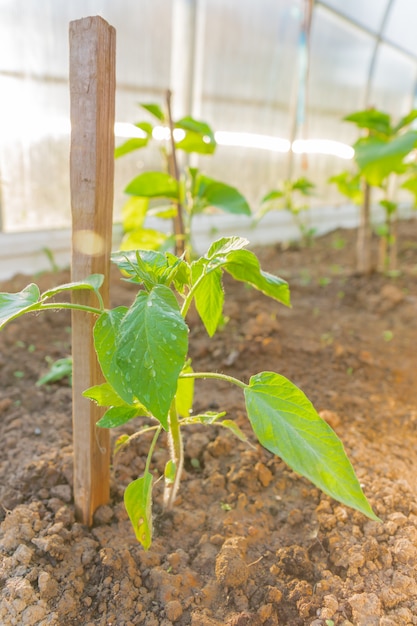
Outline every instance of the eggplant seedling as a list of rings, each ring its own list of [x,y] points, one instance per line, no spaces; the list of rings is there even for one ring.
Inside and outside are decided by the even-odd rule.
[[[127,486],[124,496],[125,505],[137,538],[146,550],[152,543],[152,493],[154,481],[152,458],[158,439],[164,430],[168,433],[169,455],[164,471],[165,484],[164,504],[167,510],[173,507],[178,492],[183,464],[183,428],[191,424],[222,425],[244,441],[246,437],[236,424],[221,411],[192,412],[195,379],[220,380],[239,387],[243,395],[248,419],[258,442],[331,497],[361,512],[373,520],[378,520],[364,494],[341,442],[329,425],[318,415],[310,401],[298,387],[279,373],[265,371],[253,375],[247,383],[217,371],[195,371],[188,357],[189,337],[187,315],[193,302],[209,336],[213,336],[223,318],[224,294],[222,280],[225,273],[285,305],[290,305],[289,285],[280,278],[262,270],[256,255],[246,249],[247,240],[236,236],[215,241],[204,255],[191,263],[168,252],[140,250],[115,253],[112,258],[126,279],[138,286],[138,294],[130,307],[120,306],[109,310],[104,308],[100,292],[103,276],[94,274],[83,281],[62,285],[41,294],[37,286],[32,284],[16,294],[0,293],[0,328],[23,314],[48,309],[77,309],[89,312],[97,318],[93,329],[95,349],[106,382],[86,390],[83,395],[107,409],[97,425],[105,429],[120,426],[141,415],[145,424],[133,437],[152,431],[153,435],[143,474]],[[97,307],[52,301],[59,293],[77,289],[89,289],[97,293]]]

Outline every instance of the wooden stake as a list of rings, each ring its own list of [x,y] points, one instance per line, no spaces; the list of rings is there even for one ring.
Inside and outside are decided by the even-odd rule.
[[[81,280],[93,273],[100,273],[106,276],[102,291],[105,306],[109,305],[109,285],[108,280],[111,247],[114,170],[115,74],[115,30],[100,17],[88,17],[70,23],[70,81],[71,127],[70,177],[73,228],[72,235],[72,280]],[[110,451],[108,430],[96,428],[96,423],[103,411],[81,395],[89,387],[103,382],[93,345],[92,331],[95,320],[94,316],[75,311],[72,316],[74,480],[74,498],[77,519],[88,526],[92,524],[94,511],[99,506],[108,502],[109,496]],[[78,303],[97,305],[96,297],[89,291],[74,292],[73,300]]]

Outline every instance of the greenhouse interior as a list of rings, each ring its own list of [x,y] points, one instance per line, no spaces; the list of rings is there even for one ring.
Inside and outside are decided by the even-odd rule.
[[[357,221],[357,209],[327,180],[345,170],[354,171],[352,144],[360,137],[360,128],[343,120],[347,115],[372,107],[390,115],[395,122],[413,109],[416,89],[416,47],[414,35],[415,4],[406,0],[369,2],[305,1],[210,2],[168,2],[161,0],[134,2],[21,2],[17,0],[1,2],[1,112],[0,155],[1,171],[1,255],[0,276],[7,277],[17,264],[43,270],[49,263],[42,250],[48,247],[59,265],[69,261],[71,206],[69,187],[70,104],[69,89],[69,22],[90,15],[100,15],[116,28],[116,143],[139,132],[134,123],[148,119],[138,108],[139,103],[155,103],[164,107],[166,89],[171,89],[174,119],[189,116],[207,122],[215,134],[218,149],[210,157],[193,154],[193,165],[239,189],[255,214],[267,192],[287,181],[305,177],[316,185],[310,199],[312,228],[322,232],[340,226],[353,226]],[[114,223],[120,223],[127,182],[136,174],[162,166],[156,145],[116,161]],[[252,241],[286,240],[297,237],[290,215],[274,211],[249,234]],[[247,232],[253,220],[222,215],[217,218],[220,230]],[[195,227],[204,247],[214,220],[204,220]],[[412,195],[404,194],[404,205],[413,205]]]
[[[417,2],[405,0],[0,0],[0,440],[0,624],[17,626],[417,626]]]

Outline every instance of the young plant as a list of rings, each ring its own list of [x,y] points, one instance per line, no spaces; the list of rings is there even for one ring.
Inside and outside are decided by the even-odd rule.
[[[360,176],[368,187],[368,195],[371,188],[379,188],[382,192],[382,199],[378,202],[385,212],[384,224],[377,229],[377,233],[381,237],[380,260],[379,267],[385,271],[392,271],[396,269],[397,259],[397,242],[396,225],[398,217],[398,204],[395,198],[395,192],[398,182],[398,177],[405,173],[408,167],[406,160],[417,144],[417,131],[410,129],[410,125],[417,117],[417,110],[413,110],[394,125],[390,116],[386,113],[372,109],[351,114],[343,119],[355,124],[358,128],[366,131],[366,136],[360,138],[354,145],[356,162]],[[369,194],[367,199],[369,207]]]
[[[303,245],[311,245],[315,233],[315,229],[311,228],[308,224],[304,214],[309,210],[309,204],[305,203],[305,199],[311,197],[314,189],[315,185],[305,177],[294,180],[287,179],[283,181],[281,188],[276,189],[269,192],[263,198],[259,209],[255,218],[257,222],[272,210],[288,210],[292,216],[293,220],[299,231]]]
[[[94,275],[81,282],[62,285],[42,294],[33,283],[17,294],[0,293],[0,327],[26,313],[52,309],[71,308],[87,311],[97,317],[93,331],[96,352],[106,383],[85,390],[84,395],[101,406],[108,407],[97,426],[112,429],[140,416],[145,423],[135,437],[151,431],[153,436],[143,473],[126,488],[124,497],[126,508],[138,541],[148,550],[152,541],[152,492],[155,474],[151,471],[153,451],[162,432],[166,431],[169,442],[169,455],[164,472],[165,484],[164,507],[169,509],[173,507],[178,491],[184,459],[182,437],[184,427],[195,424],[224,426],[245,442],[246,437],[239,427],[222,412],[207,411],[195,414],[192,409],[195,379],[224,381],[241,389],[246,405],[247,417],[260,444],[284,460],[292,469],[306,478],[328,495],[374,519],[378,520],[366,499],[340,441],[328,424],[319,416],[303,392],[285,377],[267,370],[253,375],[247,383],[219,371],[195,372],[188,357],[189,329],[187,323],[187,315],[193,302],[209,336],[213,336],[223,317],[224,294],[222,280],[224,272],[285,305],[290,305],[288,284],[278,277],[262,270],[255,255],[245,248],[248,242],[240,237],[222,238],[213,243],[205,255],[191,263],[168,252],[141,250],[115,253],[113,260],[127,280],[138,285],[137,297],[129,308],[122,306],[107,310],[103,306],[99,290],[103,276]],[[91,289],[97,294],[97,308],[69,303],[50,302],[61,292],[75,289]],[[122,445],[130,440],[127,436],[122,439]]]
[[[116,159],[135,150],[146,147],[155,136],[160,137],[160,148],[163,164],[162,171],[151,171],[140,174],[127,185],[125,193],[131,196],[122,210],[123,225],[125,233],[121,246],[122,250],[138,249],[167,249],[174,244],[179,257],[185,249],[188,256],[192,254],[192,220],[196,215],[217,210],[233,214],[250,215],[251,211],[247,202],[240,192],[231,186],[203,175],[197,168],[186,167],[180,172],[177,156],[178,150],[191,154],[213,154],[216,148],[214,133],[208,124],[188,116],[175,122],[171,118],[169,97],[167,97],[167,114],[156,104],[140,104],[156,121],[156,127],[147,121],[135,124],[143,132],[143,138],[130,139],[115,149]],[[173,220],[173,233],[168,234],[144,226],[147,217]]]

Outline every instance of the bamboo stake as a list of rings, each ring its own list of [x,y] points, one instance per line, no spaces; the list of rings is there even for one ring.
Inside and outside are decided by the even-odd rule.
[[[102,273],[107,277],[101,290],[105,306],[109,305],[109,285],[108,280],[111,247],[114,170],[115,69],[115,30],[100,17],[88,17],[70,23],[70,79],[71,125],[70,174],[72,221],[72,280],[80,280],[93,273]],[[98,506],[107,503],[109,498],[110,450],[108,430],[96,428],[96,423],[103,411],[81,395],[87,387],[103,382],[93,345],[92,330],[95,320],[91,315],[73,311],[72,320],[73,388],[74,494],[77,519],[88,526],[92,524],[94,512]],[[72,299],[78,303],[97,305],[97,301],[90,291],[76,291]]]

